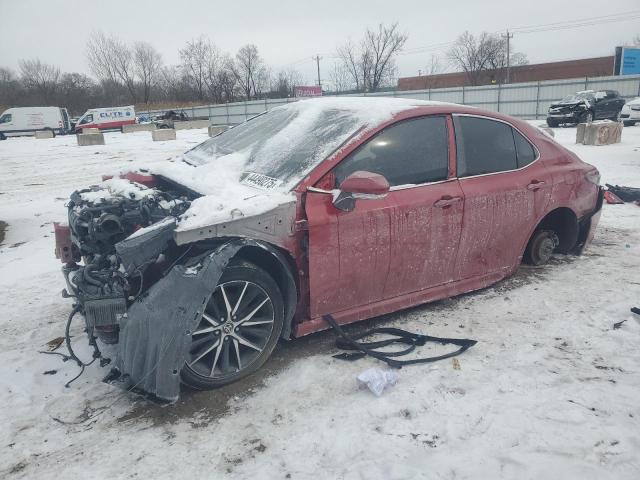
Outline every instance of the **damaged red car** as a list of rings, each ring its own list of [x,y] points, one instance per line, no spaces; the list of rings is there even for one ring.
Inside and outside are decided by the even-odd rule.
[[[453,104],[384,98],[330,98],[300,101],[273,109],[208,140],[177,158],[73,192],[68,206],[69,226],[56,226],[57,248],[67,285],[64,293],[74,299],[74,312],[84,317],[91,341],[115,344],[112,378],[128,388],[137,388],[169,401],[178,398],[181,382],[198,389],[214,388],[242,378],[262,366],[281,338],[288,339],[329,328],[322,315],[331,314],[341,325],[485,287],[514,273],[523,260],[538,265],[547,262],[553,253],[578,254],[590,242],[600,215],[602,196],[598,172],[533,125],[505,115]]]

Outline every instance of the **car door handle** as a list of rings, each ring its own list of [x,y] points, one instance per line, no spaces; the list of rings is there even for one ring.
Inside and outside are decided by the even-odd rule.
[[[546,182],[542,181],[533,180],[530,184],[527,185],[527,189],[530,190],[534,191],[539,189],[543,187],[544,186]]]
[[[453,197],[445,196],[438,200],[434,203],[434,207],[439,208],[445,208],[455,204],[461,201],[463,199],[460,197]]]

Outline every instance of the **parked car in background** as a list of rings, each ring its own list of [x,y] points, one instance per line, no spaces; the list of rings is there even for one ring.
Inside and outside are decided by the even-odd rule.
[[[620,113],[625,103],[624,98],[620,97],[619,93],[614,90],[604,90],[598,91],[590,90],[586,90],[568,96],[557,102],[551,104],[548,110],[547,123],[549,127],[556,127],[562,124],[573,124],[590,122],[594,120],[609,119],[616,121],[620,121]]]
[[[640,122],[640,96],[624,104],[621,113],[621,118],[625,126],[633,126],[636,122]]]
[[[20,107],[6,109],[0,116],[0,141],[11,136],[19,136],[32,135],[37,131],[49,130],[55,134],[66,134],[71,132],[72,128],[66,108],[54,107]]]
[[[278,107],[203,142],[179,158],[149,170],[107,180],[100,186],[74,192],[68,205],[69,227],[56,226],[57,249],[70,292],[93,332],[118,346],[120,372],[138,387],[173,400],[180,380],[196,388],[213,388],[238,380],[262,366],[280,338],[297,337],[328,328],[324,315],[331,314],[340,325],[486,287],[516,272],[522,260],[540,266],[555,253],[580,253],[591,239],[599,219],[603,196],[598,171],[529,123],[495,112],[453,104],[373,97],[305,100]],[[166,354],[174,366],[157,368],[150,377],[144,366],[158,365],[157,356],[175,336],[181,349]]]
[[[76,133],[81,133],[83,128],[97,128],[101,130],[121,130],[124,125],[132,124],[136,124],[136,118],[134,106],[126,106],[122,107],[115,107],[90,109],[81,116],[75,126]]]
[[[155,123],[158,128],[174,128],[174,121],[185,121],[190,120],[186,113],[182,110],[178,112],[170,110],[159,116],[154,117],[153,123]]]

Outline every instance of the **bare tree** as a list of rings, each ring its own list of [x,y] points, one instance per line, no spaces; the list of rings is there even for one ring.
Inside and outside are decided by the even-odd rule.
[[[249,100],[258,94],[259,90],[262,90],[263,82],[269,78],[265,73],[265,68],[256,46],[251,43],[242,47],[237,53],[231,67],[234,74],[247,100]]]
[[[180,50],[180,56],[185,77],[196,93],[198,99],[202,100],[206,97],[207,79],[212,47],[210,41],[203,36],[189,41],[185,47]]]
[[[121,84],[125,86],[133,103],[137,102],[137,97],[133,56],[132,52],[126,44],[114,36],[108,36],[101,32],[93,32],[89,38],[87,45],[87,58],[92,72],[102,81],[107,81],[116,84]]]
[[[406,34],[400,32],[396,22],[390,26],[379,25],[377,30],[367,30],[365,34],[365,39],[363,43],[363,50],[368,52],[370,64],[370,73],[369,86],[372,91],[375,91],[387,81],[392,80],[395,70],[394,56],[402,49],[408,38]]]
[[[228,55],[222,54],[218,48],[213,45],[211,45],[207,62],[205,66],[205,83],[209,97],[217,103],[221,103],[224,101],[225,83],[229,74],[228,66],[230,61]]]
[[[479,85],[483,79],[491,78],[496,81],[500,81],[503,75],[503,71],[506,66],[506,59],[507,51],[505,39],[494,34],[483,32],[477,38],[466,30],[448,51],[448,55],[451,61],[465,72],[470,85]],[[521,53],[511,52],[510,65],[526,64],[527,60],[525,55]]]
[[[343,92],[354,89],[356,87],[352,77],[346,67],[344,63],[340,62],[335,62],[331,68],[329,75],[330,80],[333,85],[333,90],[338,93]]]
[[[133,58],[134,70],[139,80],[142,92],[142,99],[144,103],[149,103],[152,88],[156,85],[159,80],[160,74],[162,67],[162,58],[158,51],[153,46],[146,42],[140,41],[134,44],[133,49]]]
[[[303,84],[303,79],[301,73],[294,69],[280,70],[276,75],[273,75],[271,79],[270,92],[271,96],[281,97],[294,96],[295,92],[295,87]]]
[[[432,54],[430,58],[429,62],[426,66],[426,75],[435,75],[443,72],[444,68],[438,55]]]
[[[365,90],[376,91],[381,87],[392,82],[395,71],[395,58],[402,49],[408,38],[406,34],[400,32],[398,23],[388,26],[381,24],[375,30],[367,29],[363,38],[358,46],[349,41],[337,48],[337,54],[344,67],[349,73],[358,90]]]
[[[233,71],[233,60],[229,57],[225,57],[225,64],[218,77],[220,87],[222,94],[222,100],[226,102],[235,101],[239,87],[237,79]]]
[[[60,76],[60,72],[59,68],[42,62],[37,58],[32,60],[20,60],[19,65],[21,73],[21,79],[25,88],[34,90],[39,94],[41,101],[48,105],[53,99],[53,97],[58,87]]]
[[[60,80],[60,84],[57,96],[57,104],[65,107],[73,114],[80,114],[94,106],[97,99],[98,87],[94,80],[84,74],[78,73],[62,73]]]
[[[367,65],[368,62],[364,62],[363,56],[354,43],[350,40],[349,40],[337,48],[337,55],[341,61],[344,69],[352,79],[352,81],[355,85],[356,90],[364,90]]]
[[[1,107],[11,106],[17,103],[22,95],[21,94],[22,87],[18,79],[15,74],[10,68],[0,67],[0,111],[5,109]]]

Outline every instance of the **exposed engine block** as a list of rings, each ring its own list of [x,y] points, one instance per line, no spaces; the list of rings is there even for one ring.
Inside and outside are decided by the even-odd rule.
[[[94,187],[74,192],[68,204],[68,214],[71,240],[75,257],[83,256],[84,266],[69,262],[64,270],[70,288],[82,307],[91,336],[95,334],[106,343],[116,343],[118,339],[118,325],[120,316],[125,314],[129,304],[153,281],[152,265],[157,264],[161,254],[168,246],[175,223],[162,220],[178,218],[190,206],[190,198],[177,192],[150,188],[122,179],[105,181],[106,187]],[[138,230],[162,222],[163,228],[151,228],[147,236],[157,237],[153,247],[137,252],[137,241],[124,241]]]
[[[72,194],[68,206],[69,225],[73,233],[74,241],[82,255],[103,254],[113,253],[115,244],[131,235],[137,229],[148,226],[169,216],[178,217],[189,207],[189,201],[185,196],[180,197],[176,192],[169,192],[130,183],[132,187],[122,194],[114,194],[103,188],[94,188],[77,191]],[[117,179],[123,183],[129,181]]]

